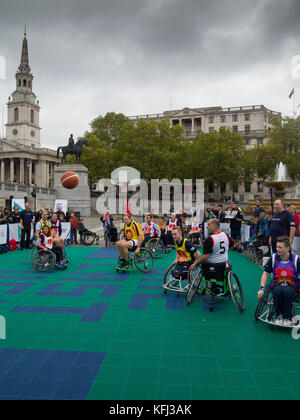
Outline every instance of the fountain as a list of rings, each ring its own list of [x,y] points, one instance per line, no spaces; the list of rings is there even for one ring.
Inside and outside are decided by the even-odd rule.
[[[275,190],[274,192],[275,198],[284,198],[287,192],[284,188],[288,188],[297,184],[295,181],[293,181],[288,177],[287,173],[287,169],[286,165],[281,162],[280,163],[280,164],[276,166],[275,177],[276,178],[272,181],[266,181],[264,184],[272,189],[274,188]]]

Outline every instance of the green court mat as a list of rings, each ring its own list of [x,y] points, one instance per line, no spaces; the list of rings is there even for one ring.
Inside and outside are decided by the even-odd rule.
[[[257,302],[257,293],[262,269],[236,252],[230,252],[230,260],[241,281],[246,299],[246,311],[240,314],[230,299],[221,304],[221,310],[211,313],[204,308],[199,298],[189,307],[185,305],[183,297],[178,298],[170,292],[166,298],[161,287],[163,274],[175,257],[174,252],[155,262],[153,274],[142,274],[132,269],[128,275],[116,274],[114,267],[116,263],[115,249],[105,249],[80,247],[67,249],[70,265],[67,271],[55,271],[41,275],[33,271],[30,262],[30,251],[14,252],[1,255],[0,284],[0,314],[6,318],[7,340],[0,340],[0,398],[5,399],[6,395],[17,398],[23,395],[20,389],[7,391],[4,383],[1,388],[2,363],[7,367],[8,361],[1,359],[1,349],[18,349],[48,351],[87,353],[104,354],[104,359],[93,377],[88,375],[89,363],[81,365],[82,376],[86,373],[90,381],[86,398],[91,399],[127,400],[132,399],[176,399],[298,399],[300,395],[300,342],[292,338],[290,331],[278,329],[271,331],[266,325],[255,322],[253,315]],[[31,377],[24,378],[24,389],[30,385]]]

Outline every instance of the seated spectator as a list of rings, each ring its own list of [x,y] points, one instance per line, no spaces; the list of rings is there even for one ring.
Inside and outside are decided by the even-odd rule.
[[[86,229],[84,224],[84,220],[85,219],[81,218],[80,217],[78,226],[78,230],[80,237],[80,243],[83,243],[82,238],[83,234],[89,231],[87,230],[89,229]]]
[[[1,219],[0,220],[0,224],[5,224],[10,223],[12,222],[12,218],[8,209],[6,208],[4,208],[3,214]]]
[[[66,216],[65,218],[64,213],[60,213],[59,216],[59,220],[61,223],[65,223],[66,221]]]

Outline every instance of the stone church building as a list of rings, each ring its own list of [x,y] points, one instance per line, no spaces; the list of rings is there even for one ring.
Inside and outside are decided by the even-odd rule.
[[[12,198],[24,198],[28,200],[34,210],[45,207],[50,207],[54,206],[55,199],[54,182],[54,169],[61,161],[57,159],[56,151],[44,148],[41,148],[40,138],[41,128],[39,122],[40,107],[38,98],[33,91],[33,75],[29,63],[28,44],[25,27],[24,37],[22,45],[21,60],[16,75],[16,88],[8,99],[7,110],[6,138],[0,139],[0,205],[9,207]],[[36,199],[32,198],[32,193],[36,193]]]

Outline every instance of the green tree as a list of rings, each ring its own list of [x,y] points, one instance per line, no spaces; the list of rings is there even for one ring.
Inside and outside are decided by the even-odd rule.
[[[108,147],[112,148],[118,140],[120,136],[120,131],[124,124],[130,121],[128,117],[121,113],[117,114],[113,112],[109,112],[104,117],[100,116],[94,119],[90,124],[91,128],[91,133],[95,135],[98,139],[105,142],[108,146]]]

